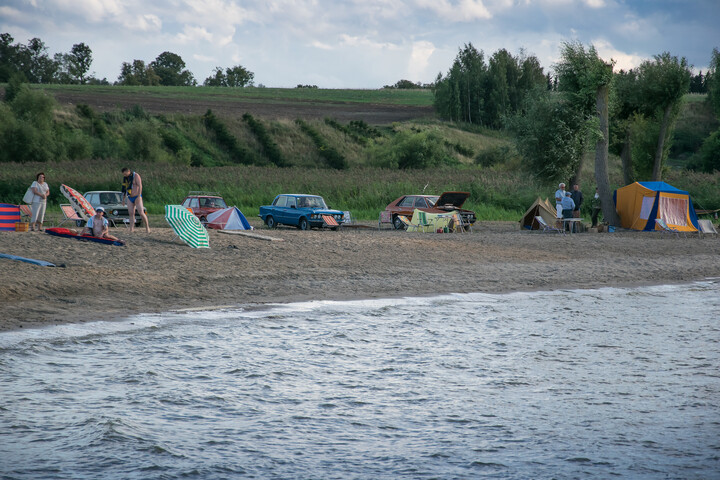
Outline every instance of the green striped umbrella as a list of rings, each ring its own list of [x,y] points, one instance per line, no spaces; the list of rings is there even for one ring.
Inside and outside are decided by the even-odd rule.
[[[197,217],[184,207],[180,205],[165,205],[165,218],[178,237],[190,246],[194,248],[210,248],[208,233]]]

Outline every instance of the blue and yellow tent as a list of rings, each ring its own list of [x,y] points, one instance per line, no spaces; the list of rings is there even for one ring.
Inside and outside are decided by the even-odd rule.
[[[668,226],[682,232],[696,232],[698,228],[698,219],[688,192],[680,190],[664,182],[655,181],[653,182],[637,182],[618,189],[614,193],[614,202],[621,221],[621,227],[630,229],[652,231],[659,229],[656,224],[655,219],[664,219]]]
[[[16,205],[0,203],[0,230],[7,231],[16,231],[15,223],[21,221],[20,208]]]

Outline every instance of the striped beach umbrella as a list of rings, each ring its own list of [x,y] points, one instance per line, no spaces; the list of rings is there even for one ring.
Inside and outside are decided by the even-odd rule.
[[[166,220],[178,237],[190,246],[194,248],[210,248],[208,232],[203,226],[197,217],[181,205],[165,205],[165,216]]]
[[[74,189],[62,183],[60,188],[61,192],[68,200],[80,218],[86,221],[91,217],[97,214],[91,204],[86,200],[84,196]]]

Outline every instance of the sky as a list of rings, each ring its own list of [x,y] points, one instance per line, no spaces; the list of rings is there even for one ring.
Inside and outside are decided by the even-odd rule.
[[[165,50],[180,55],[200,85],[216,69],[241,65],[255,74],[255,84],[270,87],[294,87],[299,84],[330,88],[352,88],[375,89],[405,79],[418,83],[432,83],[439,73],[446,75],[460,49],[470,42],[488,58],[501,47],[514,54],[535,55],[547,73],[558,62],[561,42],[578,41],[587,46],[593,44],[603,59],[616,61],[616,70],[632,68],[662,52],[685,58],[695,71],[706,71],[714,47],[720,48],[720,0],[294,0],[0,0],[0,32],[12,34],[15,43],[27,44],[34,36],[44,41],[50,55],[69,52],[74,44],[85,43],[94,52],[90,73],[113,82],[117,80],[122,63],[138,59],[149,63]]]

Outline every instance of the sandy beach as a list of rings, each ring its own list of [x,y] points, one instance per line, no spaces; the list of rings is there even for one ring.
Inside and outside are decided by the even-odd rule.
[[[257,224],[256,233],[281,240],[271,241],[210,231],[211,249],[195,250],[182,243],[169,228],[154,227],[150,235],[139,229],[133,235],[121,228],[112,231],[128,245],[119,247],[54,237],[40,232],[0,232],[0,253],[54,262],[55,268],[0,258],[0,331],[88,321],[120,319],[139,313],[163,312],[184,309],[324,299],[332,300],[430,295],[457,292],[498,292],[587,288],[687,282],[720,276],[720,238],[691,236],[681,238],[650,232],[581,233],[567,236],[520,230],[516,222],[479,222],[471,234],[426,234],[368,228],[344,228],[340,231],[300,231],[293,228],[268,229]]]

